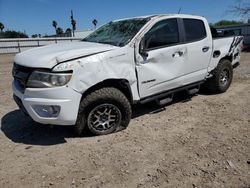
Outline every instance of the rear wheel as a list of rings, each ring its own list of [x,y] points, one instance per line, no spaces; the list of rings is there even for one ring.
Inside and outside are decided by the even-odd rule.
[[[77,121],[75,127],[75,131],[78,135],[82,135],[87,128],[89,131],[95,135],[103,135],[108,134],[127,127],[131,118],[131,107],[129,102],[125,95],[119,90],[115,88],[102,88],[91,93],[85,97],[82,101],[80,105]]]
[[[214,93],[222,93],[226,91],[230,86],[232,81],[233,75],[233,69],[232,65],[230,61],[226,59],[222,59],[216,68],[213,72],[213,77],[207,80],[207,81],[206,85],[208,90]]]

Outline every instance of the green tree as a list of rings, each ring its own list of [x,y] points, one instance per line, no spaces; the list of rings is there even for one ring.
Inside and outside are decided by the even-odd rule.
[[[63,34],[63,29],[61,27],[57,27],[56,32],[56,34],[60,36],[61,35]]]
[[[67,28],[65,31],[65,37],[72,37],[72,32],[71,28]]]
[[[219,21],[213,24],[213,26],[223,26],[234,25],[238,25],[243,23],[243,22],[231,20],[232,21],[228,20],[223,20]]]
[[[55,29],[56,34],[57,32],[57,23],[54,19],[52,22],[52,25]]]
[[[2,33],[1,32],[1,37],[4,38],[28,38],[28,35],[22,32],[18,31],[10,30],[8,30],[6,31]]]
[[[38,36],[37,34],[34,34],[30,37],[35,38],[39,37]]]
[[[5,28],[3,23],[0,22],[0,28],[2,34],[4,28]]]
[[[69,28],[67,28],[65,32],[66,33],[71,33],[72,30]]]
[[[94,28],[95,30],[98,22],[95,18],[92,22],[93,26],[94,24]]]

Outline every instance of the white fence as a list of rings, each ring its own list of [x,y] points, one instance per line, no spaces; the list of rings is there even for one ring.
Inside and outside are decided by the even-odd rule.
[[[26,50],[36,47],[52,44],[56,43],[67,42],[78,41],[82,39],[83,38],[64,37],[56,38],[27,38],[17,39],[19,38],[11,39],[0,39],[0,54],[11,53],[17,53]]]

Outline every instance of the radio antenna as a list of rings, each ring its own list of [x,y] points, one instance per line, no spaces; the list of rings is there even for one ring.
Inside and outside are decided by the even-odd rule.
[[[182,7],[180,7],[178,13],[179,15],[181,13]]]

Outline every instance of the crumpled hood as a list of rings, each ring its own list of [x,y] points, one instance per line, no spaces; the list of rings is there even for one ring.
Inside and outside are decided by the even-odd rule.
[[[94,55],[100,53],[118,48],[119,47],[111,46],[111,45],[95,43],[85,42],[79,41],[81,42],[68,42],[50,45],[42,47],[34,48],[30,50],[25,51],[16,55],[15,60],[14,60],[17,64],[28,67],[51,68],[57,64],[61,62],[86,56]]]

